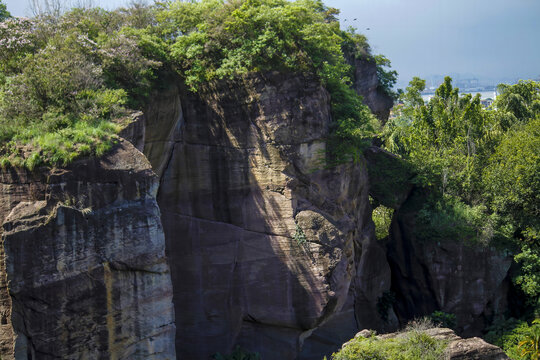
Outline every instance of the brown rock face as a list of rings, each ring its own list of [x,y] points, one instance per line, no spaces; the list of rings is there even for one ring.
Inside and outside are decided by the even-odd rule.
[[[449,360],[504,360],[509,359],[501,348],[488,343],[477,337],[463,339],[457,336],[451,329],[443,328],[434,328],[426,331],[427,334],[437,339],[443,339],[449,342],[446,352]]]
[[[372,59],[363,58],[361,59],[350,59],[349,61],[353,67],[354,71],[354,77],[353,86],[357,93],[361,95],[364,99],[364,102],[371,110],[384,124],[388,119],[393,103],[393,99],[380,88],[375,61]]]
[[[176,348],[179,358],[204,359],[215,352],[228,353],[236,343],[247,349],[260,352],[263,358],[294,359],[303,347],[307,349],[304,358],[321,357],[320,350],[330,343],[336,346],[356,332],[359,322],[370,327],[381,323],[375,305],[382,292],[389,289],[390,273],[383,248],[374,241],[367,189],[367,175],[363,164],[341,166],[331,170],[321,170],[320,160],[323,155],[330,122],[328,94],[315,78],[274,74],[246,76],[243,80],[224,82],[206,89],[199,95],[174,90],[155,100],[146,112],[147,124],[145,153],[161,176],[158,202],[161,210],[173,283],[177,333]],[[347,325],[335,324],[324,330],[338,316],[342,316]],[[318,326],[322,333],[309,337]]]
[[[3,359],[73,359],[77,358],[146,359],[175,359],[172,293],[169,270],[165,256],[165,246],[159,211],[155,198],[157,179],[143,155],[127,142],[122,142],[103,158],[77,161],[65,169],[31,173],[23,170],[3,170],[0,174],[2,201],[0,207],[0,220],[3,224],[2,239],[3,249],[0,295],[2,322],[0,335],[2,340],[1,355]]]
[[[397,294],[395,308],[399,318],[404,323],[413,318],[430,314],[437,309],[456,315],[458,331],[465,336],[477,335],[486,327],[486,322],[495,314],[504,312],[507,305],[508,274],[512,260],[494,249],[482,244],[474,244],[461,239],[426,240],[417,238],[416,218],[423,202],[420,190],[416,189],[395,215],[391,226],[388,253],[389,261],[392,268],[392,290]]]

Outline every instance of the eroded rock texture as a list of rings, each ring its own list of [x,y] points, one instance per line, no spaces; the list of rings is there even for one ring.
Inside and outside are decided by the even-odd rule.
[[[427,334],[437,339],[440,339],[448,341],[448,345],[446,349],[446,354],[449,360],[508,360],[509,358],[503,351],[502,349],[494,345],[488,343],[478,337],[470,338],[462,338],[456,335],[451,329],[445,328],[433,328],[426,331]]]
[[[392,270],[392,291],[395,295],[394,309],[402,325],[415,318],[425,316],[439,310],[456,315],[458,332],[465,336],[479,335],[492,318],[503,313],[507,307],[509,272],[512,261],[510,257],[487,245],[462,238],[448,238],[440,234],[421,234],[417,223],[419,213],[426,203],[429,190],[423,189],[414,184],[414,174],[406,164],[394,155],[378,148],[372,147],[364,151],[368,163],[370,186],[370,195],[382,204],[395,209],[387,245],[388,260]]]
[[[3,170],[0,174],[2,201],[0,207],[0,220],[3,225],[2,237],[3,251],[0,295],[2,323],[1,328],[1,359],[150,359],[175,359],[172,293],[169,269],[165,257],[165,246],[159,211],[155,198],[158,182],[146,158],[130,144],[123,141],[103,158],[77,161],[65,169],[31,172],[20,170]]]
[[[328,92],[312,77],[273,74],[248,76],[242,80],[224,82],[205,89],[198,95],[180,90],[172,90],[156,99],[147,111],[146,154],[161,177],[158,201],[161,210],[172,274],[177,327],[176,348],[179,358],[203,359],[216,352],[228,353],[236,344],[261,353],[264,358],[294,359],[305,348],[304,358],[321,357],[321,349],[339,345],[358,330],[358,325],[380,327],[380,320],[376,307],[377,298],[390,287],[390,273],[383,248],[374,241],[367,189],[367,174],[363,163],[340,166],[331,170],[322,170],[322,162],[330,121]],[[317,335],[311,335],[314,329],[334,319],[337,313],[345,323]]]
[[[377,74],[376,64],[374,60],[366,57],[367,58],[351,58],[349,61],[353,67],[354,71],[353,86],[357,93],[363,96],[364,102],[379,119],[384,124],[388,119],[393,103],[393,99],[381,88]]]
[[[508,275],[512,261],[510,257],[484,244],[473,243],[465,239],[447,238],[424,239],[419,237],[416,226],[418,211],[422,204],[422,196],[414,192],[395,215],[390,231],[391,235],[388,251],[389,262],[392,268],[392,288],[397,295],[395,308],[402,322],[417,317],[430,314],[435,310],[439,310],[456,315],[458,331],[465,336],[479,335],[493,316],[504,313],[507,307],[508,285]]]

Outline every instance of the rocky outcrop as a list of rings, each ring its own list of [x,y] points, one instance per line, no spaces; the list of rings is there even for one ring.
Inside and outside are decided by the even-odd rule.
[[[396,210],[407,200],[414,186],[413,184],[415,175],[411,168],[406,162],[395,155],[376,146],[371,146],[364,151],[364,156],[366,160],[369,177],[369,193],[377,203]]]
[[[426,330],[426,333],[436,339],[446,340],[448,343],[446,350],[447,360],[505,360],[509,359],[501,348],[486,342],[482,339],[477,337],[464,339],[456,335],[451,329],[445,328],[434,328]]]
[[[447,238],[437,236],[435,240],[420,238],[418,234],[417,220],[418,212],[424,204],[422,191],[417,188],[394,216],[390,231],[390,241],[388,247],[388,256],[392,272],[392,286],[396,296],[395,309],[402,323],[416,317],[431,314],[435,309],[456,315],[458,332],[466,336],[479,335],[487,323],[494,315],[504,312],[507,304],[508,282],[508,275],[512,261],[510,257],[485,244],[471,242],[465,239]]]
[[[353,71],[354,75],[353,80],[353,87],[358,94],[362,95],[364,102],[383,124],[387,121],[394,101],[392,97],[390,96],[383,90],[381,88],[377,74],[377,67],[374,59],[366,56],[359,58],[351,58],[347,61],[353,66]]]
[[[2,278],[0,282],[1,340],[1,359],[72,359],[76,358],[147,359],[171,359],[175,357],[173,341],[175,328],[173,320],[172,293],[169,269],[165,256],[165,245],[158,207],[155,198],[158,182],[148,162],[130,143],[122,141],[107,155],[100,159],[79,160],[64,169],[30,171],[10,169],[0,171],[0,182],[2,201],[0,207],[0,221],[3,225],[2,236]]]
[[[412,318],[440,310],[456,314],[461,332],[475,332],[491,314],[504,309],[505,279],[510,261],[489,248],[472,247],[462,242],[422,242],[414,235],[419,192],[410,181],[414,175],[399,158],[372,146],[358,162],[326,169],[324,159],[331,120],[329,95],[317,79],[306,75],[267,73],[209,84],[196,94],[185,90],[180,79],[168,78],[142,114],[133,114],[133,122],[120,134],[136,147],[123,140],[104,158],[80,160],[66,168],[40,171],[4,170],[0,171],[0,221],[3,225],[0,258],[0,353],[3,358],[39,359],[62,358],[171,359],[206,359],[214,353],[229,353],[236,345],[261,354],[264,359],[317,359],[330,354],[360,329],[371,328],[380,332],[391,331]],[[357,60],[355,88],[383,121],[392,102],[377,90],[375,65]],[[388,242],[375,240],[369,194],[379,203],[396,209]],[[385,296],[394,292],[396,303],[389,304]]]
[[[453,330],[446,328],[431,328],[423,330],[418,328],[412,331],[419,331],[437,340],[442,340],[446,342],[445,359],[448,360],[504,360],[509,359],[505,354],[502,349],[494,345],[490,344],[479,338],[462,338],[456,335]],[[404,332],[392,333],[376,336],[377,339],[388,339],[404,337],[411,333],[405,331]],[[355,339],[360,338],[370,338],[374,332],[371,330],[364,329],[356,334]],[[342,347],[348,346],[351,342],[346,342]]]
[[[265,75],[251,75],[239,80],[218,83],[202,90],[198,95],[174,88],[164,95],[157,96],[146,111],[147,129],[145,153],[161,176],[158,200],[161,211],[173,281],[177,333],[176,347],[179,358],[202,359],[216,352],[228,353],[237,343],[247,349],[260,352],[263,358],[293,359],[305,348],[304,358],[321,358],[320,348],[332,349],[357,331],[359,325],[380,327],[381,322],[376,309],[377,300],[390,286],[390,270],[386,261],[384,248],[374,240],[368,197],[367,174],[363,163],[343,165],[330,170],[323,169],[325,142],[331,120],[328,94],[316,79],[299,75],[270,73]],[[338,316],[347,324],[333,323]]]
[[[406,163],[392,154],[375,147],[369,147],[364,154],[368,163],[370,182],[370,194],[377,202],[395,209],[387,245],[388,261],[392,270],[392,291],[395,295],[394,309],[402,326],[414,318],[429,315],[436,310],[456,315],[458,332],[465,336],[479,335],[489,321],[494,315],[503,313],[507,307],[508,275],[512,261],[510,257],[487,245],[462,238],[446,238],[443,234],[421,234],[417,223],[419,214],[427,201],[428,191],[414,184],[414,174]]]

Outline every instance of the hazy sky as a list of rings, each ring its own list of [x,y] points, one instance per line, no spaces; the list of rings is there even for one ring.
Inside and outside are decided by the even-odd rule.
[[[325,0],[326,5],[341,9],[340,17],[343,28],[352,25],[367,36],[374,52],[383,54],[391,60],[392,66],[400,74],[399,85],[403,86],[414,76],[428,77],[437,74],[469,74],[484,78],[492,78],[496,80],[519,78],[540,78],[540,0]],[[18,16],[28,15],[28,0],[4,0],[10,12]],[[124,0],[96,0],[92,2],[109,9],[129,2]]]

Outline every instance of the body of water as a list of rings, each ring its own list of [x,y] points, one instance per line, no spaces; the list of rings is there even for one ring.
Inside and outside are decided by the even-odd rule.
[[[475,92],[471,92],[463,91],[465,92],[460,92],[460,95],[466,94],[470,94],[474,96],[478,93],[480,93],[481,97],[481,99],[489,99],[487,98],[495,99],[496,97],[496,92],[494,91],[485,91]],[[434,96],[434,92],[433,94],[423,94],[422,97],[424,101],[428,101],[430,99]]]

